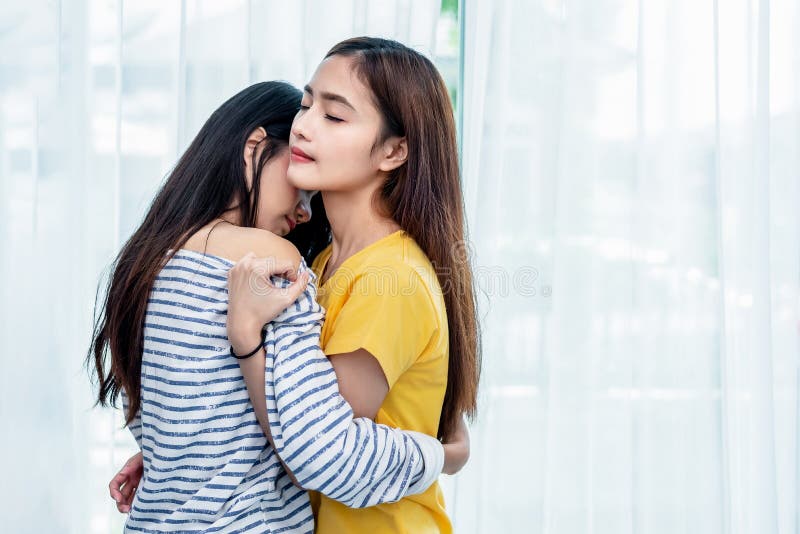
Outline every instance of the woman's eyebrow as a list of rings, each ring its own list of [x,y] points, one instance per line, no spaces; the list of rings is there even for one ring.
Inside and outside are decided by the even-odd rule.
[[[351,110],[356,111],[354,107],[344,96],[334,93],[324,91],[319,93],[320,98],[327,100],[338,102],[350,108]],[[310,85],[305,85],[304,90],[306,92],[313,97],[314,93]]]

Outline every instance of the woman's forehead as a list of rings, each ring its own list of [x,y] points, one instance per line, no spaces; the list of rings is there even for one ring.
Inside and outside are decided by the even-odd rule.
[[[339,100],[335,97],[342,97],[355,108],[358,102],[363,106],[364,103],[371,103],[371,92],[364,82],[354,66],[354,58],[336,55],[324,59],[317,68],[306,87],[306,92],[312,91],[314,98],[324,95],[328,96],[330,100]]]

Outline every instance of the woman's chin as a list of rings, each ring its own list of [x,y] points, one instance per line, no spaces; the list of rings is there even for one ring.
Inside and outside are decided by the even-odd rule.
[[[310,191],[319,189],[317,186],[317,181],[305,175],[308,174],[301,169],[293,169],[291,163],[287,171],[287,180],[289,184],[298,189]]]

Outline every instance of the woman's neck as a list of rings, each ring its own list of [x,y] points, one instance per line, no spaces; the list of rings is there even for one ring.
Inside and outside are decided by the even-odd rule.
[[[394,220],[379,213],[373,201],[373,192],[369,190],[352,192],[322,192],[323,201],[328,219],[330,223],[332,236],[332,250],[330,259],[328,263],[328,274],[348,258],[373,243],[393,233],[401,228]]]

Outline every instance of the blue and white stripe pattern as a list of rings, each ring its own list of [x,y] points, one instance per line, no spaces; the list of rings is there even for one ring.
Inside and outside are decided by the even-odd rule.
[[[424,491],[442,470],[442,447],[432,436],[386,427],[365,419],[353,419],[352,410],[340,395],[332,366],[318,346],[324,311],[316,302],[316,278],[313,273],[304,295],[267,326],[265,388],[273,445],[266,439],[256,419],[237,361],[228,353],[230,345],[226,336],[227,272],[234,263],[216,256],[182,249],[162,269],[152,289],[145,319],[140,412],[129,427],[143,451],[144,471],[124,532],[195,532],[248,533],[313,532],[314,524],[307,493],[293,484],[286,467],[305,489],[317,490],[354,508],[374,505]]]

